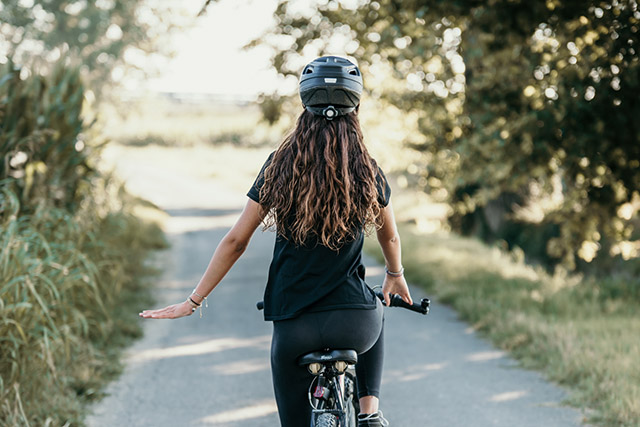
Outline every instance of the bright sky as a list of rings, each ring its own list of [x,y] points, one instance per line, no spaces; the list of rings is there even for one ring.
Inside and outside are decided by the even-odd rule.
[[[148,81],[148,88],[155,91],[172,92],[204,93],[220,95],[250,97],[262,92],[272,92],[279,83],[275,70],[270,68],[269,51],[264,48],[243,51],[242,46],[259,36],[274,23],[273,14],[277,5],[277,0],[219,0],[209,5],[206,14],[198,18],[194,27],[175,37],[175,44],[178,54],[171,60],[162,76]],[[206,0],[185,0],[184,4],[195,17]]]

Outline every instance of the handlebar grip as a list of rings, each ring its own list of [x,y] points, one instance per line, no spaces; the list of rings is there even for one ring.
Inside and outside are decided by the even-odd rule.
[[[415,312],[420,313],[425,315],[429,313],[430,304],[430,300],[428,298],[424,298],[418,303],[409,304],[404,301],[400,295],[396,294],[392,294],[390,297],[390,307],[401,307]],[[382,292],[376,292],[377,296],[382,300],[384,305],[384,298]]]
[[[420,303],[416,303],[410,304],[406,303],[398,294],[394,294],[391,298],[391,307],[400,307],[405,308],[412,311],[420,313],[425,315],[429,313],[429,309],[430,301],[428,298],[423,298]]]

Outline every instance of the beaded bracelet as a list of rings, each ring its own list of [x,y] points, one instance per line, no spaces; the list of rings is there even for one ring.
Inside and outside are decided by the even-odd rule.
[[[400,271],[398,272],[394,272],[389,270],[387,266],[385,266],[385,271],[389,276],[396,277],[402,277],[404,273],[404,267],[401,267]]]

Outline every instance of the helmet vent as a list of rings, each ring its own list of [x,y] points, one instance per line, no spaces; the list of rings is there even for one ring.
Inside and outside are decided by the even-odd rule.
[[[351,69],[353,70],[349,70],[348,74],[358,76],[356,75],[360,75],[359,74],[356,69]]]
[[[304,72],[304,74],[309,74],[313,73],[313,67],[307,67],[307,68]]]

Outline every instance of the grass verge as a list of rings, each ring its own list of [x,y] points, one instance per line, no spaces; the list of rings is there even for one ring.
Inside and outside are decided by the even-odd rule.
[[[606,426],[640,426],[640,318],[637,295],[638,281],[623,277],[597,281],[572,277],[558,273],[552,276],[525,264],[517,254],[507,254],[496,248],[489,247],[475,240],[444,233],[421,234],[414,225],[400,225],[403,248],[403,261],[409,282],[424,287],[441,302],[451,305],[467,321],[501,348],[507,350],[527,368],[540,370],[551,380],[570,389],[569,403],[584,410],[586,422]],[[382,256],[373,242],[368,241],[366,251],[382,260]]]
[[[168,246],[160,228],[133,215],[132,211],[140,202],[121,194],[115,207],[88,198],[82,209],[72,214],[65,210],[44,205],[29,215],[19,215],[18,198],[6,188],[2,193],[0,220],[0,337],[0,425],[25,426],[41,425],[45,426],[82,425],[86,403],[101,396],[104,385],[120,371],[119,354],[125,345],[142,333],[135,313],[151,300],[147,282],[156,272],[147,261],[150,251]]]

